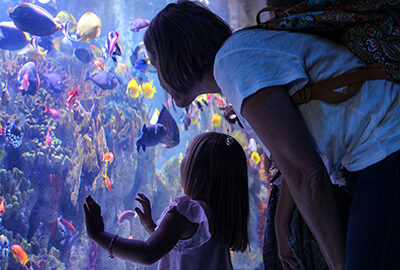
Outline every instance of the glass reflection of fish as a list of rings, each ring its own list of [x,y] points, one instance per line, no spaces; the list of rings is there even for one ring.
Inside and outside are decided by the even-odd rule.
[[[170,113],[163,104],[163,108],[160,114],[157,123],[153,125],[147,127],[143,123],[142,129],[140,133],[136,142],[138,152],[142,146],[144,152],[147,146],[154,146],[160,144],[164,147],[170,148],[175,146],[179,144],[179,130],[176,122]]]
[[[5,126],[5,134],[6,140],[12,147],[16,149],[16,148],[20,147],[23,141],[23,134],[21,130],[17,127],[17,122],[15,122],[9,126]]]

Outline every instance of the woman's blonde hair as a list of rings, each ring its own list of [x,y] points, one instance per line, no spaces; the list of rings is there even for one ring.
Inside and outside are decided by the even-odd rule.
[[[249,243],[248,236],[249,204],[248,189],[247,163],[245,154],[240,144],[230,136],[231,144],[226,142],[228,135],[214,132],[210,132],[201,134],[195,137],[190,144],[185,165],[181,176],[184,187],[185,193],[193,199],[203,201],[207,203],[211,210],[211,233],[220,237],[226,245],[228,247],[235,251],[245,251]]]

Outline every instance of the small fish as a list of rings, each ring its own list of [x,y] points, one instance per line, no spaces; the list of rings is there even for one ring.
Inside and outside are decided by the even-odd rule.
[[[20,50],[27,46],[30,42],[30,38],[28,34],[22,31],[18,28],[17,28],[13,22],[0,22],[0,49],[8,50],[13,51]]]
[[[38,36],[46,36],[50,35],[63,28],[63,26],[57,23],[52,15],[42,7],[29,3],[22,3],[12,8],[8,8],[8,14],[18,28],[33,35]]]
[[[16,122],[15,122],[9,127],[5,126],[5,133],[6,141],[15,149],[21,146],[23,141],[23,134],[19,128],[18,127]]]
[[[109,177],[105,174],[101,175],[103,176],[105,181],[106,187],[110,192],[111,190],[111,182]]]
[[[28,257],[26,253],[20,245],[15,244],[11,247],[13,254],[14,258],[17,259],[25,268],[25,266],[28,261]]]
[[[105,46],[107,50],[108,54],[113,60],[115,62],[117,62],[116,56],[121,56],[122,54],[122,50],[118,37],[119,37],[119,33],[118,32],[110,31],[107,35],[106,43]]]
[[[0,204],[0,214],[5,214],[5,199],[3,199]]]
[[[188,130],[188,129],[191,124],[191,118],[189,114],[185,111],[183,117],[183,121],[182,119],[184,130]]]
[[[137,218],[137,213],[135,211],[131,210],[126,210],[122,212],[118,217],[118,224],[121,224],[123,220],[131,218]]]
[[[62,76],[57,72],[46,69],[45,73],[42,76],[44,80],[45,81],[46,81],[48,88],[52,91],[58,93],[62,92],[64,88],[64,86],[62,82],[63,80]]]
[[[104,90],[110,90],[114,89],[117,85],[118,83],[117,79],[113,73],[104,71],[105,72],[99,72],[91,76],[88,70],[87,71],[85,75],[85,81],[90,79],[93,83],[99,87]]]
[[[3,134],[3,127],[0,122],[0,138]]]
[[[257,144],[254,138],[250,138],[249,142],[248,147],[250,150],[250,151],[255,152],[257,151]]]
[[[88,12],[84,14],[83,14],[76,24],[76,33],[73,35],[69,34],[69,25],[72,24],[68,21],[67,20],[65,28],[66,30],[66,35],[70,40],[84,42],[88,43],[93,40],[99,37],[101,30],[102,26],[100,18],[95,14],[92,12]]]
[[[251,161],[256,165],[258,165],[261,159],[259,153],[257,152],[252,152],[251,157]]]
[[[75,234],[76,232],[76,231],[73,225],[69,222],[60,217],[58,217],[57,220],[59,222],[69,231]]]
[[[114,156],[112,152],[108,152],[108,153],[103,154],[102,162],[104,161],[110,164],[114,161]]]
[[[138,32],[147,29],[148,25],[149,27],[150,21],[147,19],[141,18],[137,18],[131,23],[130,28],[130,30],[134,32]]]
[[[2,88],[0,97],[1,99],[1,105],[5,106],[9,106],[8,105],[11,99],[10,95],[8,91],[7,83],[1,83],[1,90]]]
[[[75,31],[76,29],[76,22],[75,18],[70,12],[66,11],[61,11],[56,15],[55,20],[58,24],[62,25],[66,23],[68,21],[70,22],[68,31],[71,32]]]
[[[56,119],[60,119],[60,114],[57,109],[50,107],[47,106],[47,105],[43,105],[45,106],[45,110],[41,112],[45,113],[49,113],[52,117]]]
[[[142,93],[145,98],[150,99],[154,97],[154,94],[156,91],[155,87],[152,85],[151,81],[150,81],[143,84],[142,85]]]
[[[222,116],[220,114],[216,113],[212,116],[211,123],[213,127],[217,127],[221,126],[222,118]]]
[[[92,55],[91,54],[87,49],[83,48],[79,48],[74,50],[74,56],[80,61],[85,64],[89,63],[92,59]]]
[[[179,129],[174,119],[170,113],[163,104],[163,108],[160,114],[157,122],[155,125],[151,125],[147,127],[144,123],[140,133],[138,133],[138,138],[136,142],[138,152],[142,146],[144,152],[147,146],[154,146],[160,144],[164,147],[170,148],[176,146],[180,142],[179,135]]]
[[[143,59],[137,59],[134,65],[134,68],[142,72],[144,72],[147,68],[147,67],[150,63],[150,61]]]
[[[9,248],[10,242],[8,238],[4,235],[0,235],[0,253],[3,258],[7,258],[9,253]]]
[[[40,82],[39,76],[37,75],[36,70],[35,72],[36,67],[34,62],[28,62],[23,65],[18,74],[17,79],[18,83],[20,84],[18,88],[22,90],[22,94],[27,94],[34,95],[39,88]]]
[[[50,133],[50,127],[49,125],[46,135],[45,140],[45,144],[50,147],[52,143],[52,141]]]
[[[127,86],[126,93],[129,97],[133,98],[137,98],[139,97],[139,93],[142,91],[141,86],[140,87],[135,79],[132,79],[128,84]]]
[[[80,87],[81,86],[77,86],[77,88],[68,92],[67,101],[66,103],[67,107],[73,110],[75,106],[76,99],[79,98],[83,98],[79,95],[78,91]]]

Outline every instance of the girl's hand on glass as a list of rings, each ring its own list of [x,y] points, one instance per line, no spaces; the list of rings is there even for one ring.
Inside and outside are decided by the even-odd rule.
[[[149,199],[143,194],[138,192],[138,196],[134,199],[137,201],[142,205],[144,211],[140,210],[137,206],[135,209],[136,213],[139,215],[140,221],[142,225],[149,234],[153,233],[156,226],[152,218],[151,211],[151,207]]]
[[[86,229],[89,237],[90,238],[95,240],[95,239],[100,233],[104,232],[104,224],[103,219],[101,215],[101,208],[99,204],[90,196],[85,197],[86,204],[85,202],[83,205],[85,216]]]

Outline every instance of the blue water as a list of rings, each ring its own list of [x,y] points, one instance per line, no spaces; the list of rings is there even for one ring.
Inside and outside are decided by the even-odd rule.
[[[156,269],[157,264],[147,267],[125,262],[117,258],[109,260],[107,251],[101,249],[87,237],[82,206],[84,199],[87,195],[93,196],[101,205],[106,231],[125,237],[131,236],[135,239],[145,240],[148,236],[137,218],[130,218],[118,224],[117,219],[120,213],[138,206],[133,196],[139,191],[145,194],[151,199],[153,219],[157,220],[160,214],[173,198],[182,194],[179,173],[179,164],[189,142],[197,134],[207,131],[228,132],[239,140],[250,159],[251,152],[247,146],[249,139],[239,127],[230,125],[224,120],[216,125],[212,125],[211,118],[216,114],[221,115],[214,97],[204,97],[209,103],[203,110],[193,114],[191,124],[186,131],[183,127],[184,110],[170,106],[169,110],[176,121],[180,132],[180,143],[170,149],[158,145],[137,153],[135,142],[143,124],[149,125],[155,110],[161,111],[163,103],[168,100],[157,79],[157,74],[149,70],[142,73],[135,69],[130,57],[143,38],[144,31],[130,32],[130,24],[136,18],[150,19],[170,1],[154,0],[131,1],[119,0],[111,1],[59,0],[45,4],[35,1],[55,17],[60,11],[69,11],[77,20],[88,11],[93,12],[100,18],[102,26],[100,36],[89,43],[65,41],[58,52],[55,47],[55,40],[64,38],[61,30],[42,40],[40,44],[49,44],[45,55],[39,55],[34,49],[14,51],[0,50],[0,79],[2,91],[0,110],[0,202],[4,199],[5,212],[0,214],[0,269],[26,269],[13,255],[11,246],[20,245],[38,269]],[[249,228],[251,250],[241,254],[233,254],[234,269],[256,269],[261,265],[260,237],[263,219],[259,217],[265,210],[260,203],[267,203],[267,188],[260,175],[261,164],[249,166],[249,181],[251,216]],[[115,63],[109,56],[101,60],[91,45],[102,48],[110,31],[118,32],[122,54]],[[84,81],[87,70],[93,76],[102,72],[99,62],[116,77],[117,85],[114,89],[103,90],[92,81]],[[26,76],[32,88],[37,83],[34,93],[23,94],[25,90],[19,88],[24,82],[18,81],[18,73],[26,62],[33,62],[38,79],[30,73]],[[126,93],[128,82],[136,80],[138,85],[148,83],[157,90],[153,96],[141,92],[137,98]],[[228,19],[226,0],[210,0],[209,7],[223,18]],[[6,9],[18,5],[20,1],[0,1],[0,22],[11,21]],[[79,96],[67,106],[69,92],[79,86]],[[114,159],[111,163],[103,160],[103,153],[113,153]],[[90,54],[80,57],[73,51],[84,48]],[[61,89],[54,90],[51,83],[62,83]],[[111,180],[111,189],[107,188],[104,174]],[[192,113],[197,105],[193,104]]]

